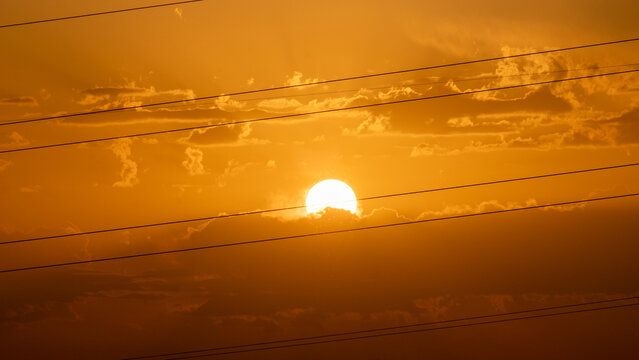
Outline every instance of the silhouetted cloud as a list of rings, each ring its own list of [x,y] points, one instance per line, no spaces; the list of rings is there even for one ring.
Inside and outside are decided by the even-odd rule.
[[[19,106],[23,106],[32,107],[37,106],[39,105],[37,101],[34,97],[28,96],[22,96],[18,97],[6,98],[1,98],[0,101],[0,105],[4,105],[11,106],[9,105]]]

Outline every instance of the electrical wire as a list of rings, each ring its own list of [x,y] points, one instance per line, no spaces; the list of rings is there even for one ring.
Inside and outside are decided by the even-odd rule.
[[[5,245],[47,240],[87,235],[92,235],[118,231],[139,229],[144,228],[179,224],[251,215],[263,214],[286,211],[304,209],[307,205],[296,205],[287,207],[241,212],[210,216],[186,219],[175,220],[145,224],[132,225],[121,227],[117,227],[65,234],[58,234],[39,237],[20,239],[0,242],[0,246]],[[499,184],[530,180],[577,174],[600,171],[604,171],[639,166],[639,162],[606,166],[560,172],[497,180],[435,188],[425,189],[357,198],[356,201],[364,201],[377,199],[397,197],[429,193]],[[336,205],[343,202],[328,202],[316,205],[324,207],[325,206]]]
[[[575,46],[510,55],[471,60],[399,70],[369,74],[346,77],[327,80],[322,80],[308,83],[289,85],[219,94],[197,97],[186,99],[167,101],[138,105],[74,113],[50,116],[31,119],[12,120],[0,123],[0,126],[37,122],[72,117],[129,110],[140,109],[150,107],[198,101],[219,98],[229,96],[234,96],[251,94],[263,92],[289,89],[333,83],[347,81],[402,74],[421,71],[475,64],[545,54],[575,50],[634,42],[639,40],[639,38],[630,38],[605,42],[587,44]]]
[[[0,25],[0,29],[14,27],[59,21],[90,17],[111,14],[135,11],[150,9],[155,8],[199,2],[203,1],[205,0],[188,0],[184,1],[174,2],[139,7],[122,9],[106,11],[94,13],[75,15],[63,17],[38,20],[17,23]]]
[[[574,77],[507,86],[461,92],[450,93],[430,96],[376,103],[339,108],[280,115],[261,118],[195,126],[130,134],[68,142],[4,150],[0,151],[0,154],[4,154],[34,150],[107,141],[135,137],[140,137],[187,131],[201,129],[208,129],[218,127],[260,122],[296,117],[332,113],[342,111],[352,110],[399,104],[420,101],[445,98],[489,92],[506,90],[526,87],[551,84],[569,81],[571,81],[625,74],[638,72],[639,69],[596,74]]]
[[[446,84],[450,82],[461,83],[482,80],[493,80],[514,78],[518,78],[528,76],[535,76],[559,74],[572,72],[593,71],[614,68],[635,66],[639,66],[639,62],[622,64],[581,68],[573,68],[533,73],[524,73],[508,75],[485,75],[472,77],[458,78],[450,78],[445,80],[441,80],[425,82],[408,82],[401,84],[348,89],[297,94],[292,94],[251,98],[239,100],[244,102],[277,99],[296,98],[312,96],[350,93],[365,90],[387,90],[397,88],[398,86],[411,87],[415,87]],[[192,106],[192,104],[176,104],[164,106],[162,109]],[[197,104],[198,106],[205,105],[215,104],[215,102],[203,101]]]
[[[595,198],[538,205],[476,213],[408,221],[352,228],[336,230],[292,235],[231,243],[217,244],[195,247],[151,252],[83,260],[15,268],[4,269],[0,270],[0,274],[50,268],[64,267],[68,266],[120,260],[146,257],[178,253],[190,252],[222,248],[273,242],[310,237],[330,235],[368,230],[372,230],[440,221],[458,219],[528,210],[587,203],[598,201],[633,197],[639,195],[639,192],[619,195],[609,196]]]
[[[341,333],[273,341],[233,346],[228,346],[197,350],[125,358],[121,360],[135,360],[159,358],[166,360],[178,360],[208,357],[269,350],[306,346],[375,338],[419,333],[449,329],[460,328],[482,325],[503,323],[521,320],[544,318],[565,315],[639,306],[639,302],[595,307],[590,308],[512,317],[499,320],[500,317],[545,311],[556,309],[579,307],[595,304],[617,302],[631,300],[637,300],[638,296],[623,298],[585,303],[533,309],[497,314],[484,315],[425,323],[383,328],[371,329]],[[494,320],[475,321],[466,323],[420,329],[400,330],[408,328],[482,319],[499,318]],[[222,351],[214,353],[202,354],[196,353]],[[340,338],[326,339],[339,336],[349,336]],[[389,331],[381,333],[374,332]],[[355,336],[357,334],[367,334]],[[166,357],[179,355],[176,357]]]

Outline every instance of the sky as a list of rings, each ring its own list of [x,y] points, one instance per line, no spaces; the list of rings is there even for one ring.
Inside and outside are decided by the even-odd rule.
[[[9,359],[110,359],[332,333],[639,295],[638,199],[630,198],[186,253],[0,274],[0,346]],[[313,184],[326,179],[341,179],[360,197],[639,162],[639,75],[627,74],[323,114],[28,151],[0,154],[0,242],[44,236],[301,205]],[[193,98],[637,37],[639,3],[628,1],[332,1],[205,1],[198,3],[64,21],[0,29],[0,122]],[[622,44],[247,95],[0,127],[0,150],[268,117],[476,90],[638,68],[639,43]],[[332,208],[311,217],[303,210],[263,214],[0,246],[0,267],[5,269],[252,240],[473,213],[639,192],[639,168],[631,168],[359,202],[357,214]],[[591,313],[229,356],[233,359],[337,359],[500,358],[545,359],[622,357],[639,353],[636,307]],[[156,4],[149,0],[25,1],[0,1],[0,24]]]

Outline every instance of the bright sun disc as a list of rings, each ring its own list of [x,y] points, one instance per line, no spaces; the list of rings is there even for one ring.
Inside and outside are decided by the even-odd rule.
[[[308,193],[306,200],[306,209],[308,214],[317,213],[328,207],[343,209],[355,214],[357,209],[357,200],[354,191],[345,183],[338,180],[331,179],[322,181],[314,185]]]

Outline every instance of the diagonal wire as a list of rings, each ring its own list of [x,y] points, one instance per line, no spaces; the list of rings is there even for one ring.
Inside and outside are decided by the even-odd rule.
[[[452,67],[504,60],[530,56],[597,47],[634,42],[639,41],[639,38],[630,38],[605,42],[587,44],[576,46],[523,53],[519,54],[486,58],[414,68],[347,77],[318,81],[310,83],[281,86],[266,88],[211,95],[186,99],[158,102],[147,104],[81,112],[50,116],[31,119],[12,120],[0,123],[0,126],[37,122],[72,117],[129,110],[140,109],[150,107],[191,102],[209,99],[214,99],[229,96],[234,96],[305,87],[347,81],[402,74],[421,71]]]
[[[44,23],[75,19],[96,16],[119,13],[143,10],[155,8],[199,2],[203,1],[205,0],[187,0],[185,1],[173,2],[139,7],[122,9],[106,11],[94,13],[75,15],[63,17],[31,21],[9,24],[0,25],[0,29],[14,27],[30,25]]]
[[[548,71],[540,72],[524,73],[508,75],[485,75],[470,77],[454,78],[424,82],[416,82],[370,87],[365,87],[346,89],[342,90],[324,91],[308,93],[281,95],[259,97],[255,98],[241,99],[243,102],[288,98],[294,98],[314,96],[357,92],[363,90],[386,90],[395,88],[399,86],[414,87],[445,84],[451,81],[458,83],[468,82],[482,80],[491,80],[515,78],[519,78],[527,76],[535,76],[559,74],[574,72],[593,71],[614,68],[639,66],[639,63],[627,63],[621,64],[591,67],[572,68]],[[180,104],[176,104],[163,107],[163,109],[190,106],[191,104],[185,103]],[[199,102],[198,105],[207,105],[214,104],[214,102]]]
[[[20,239],[0,242],[0,246],[5,245],[55,239],[86,235],[91,235],[119,231],[171,225],[194,222],[261,214],[294,210],[304,209],[307,205],[297,205],[271,209],[258,210],[234,213],[195,218],[174,220],[162,222],[125,226],[65,234],[60,234],[31,238]],[[358,198],[354,201],[361,201],[414,195],[483,186],[538,179],[569,175],[592,172],[603,171],[639,166],[639,162],[583,169],[529,176],[458,185],[443,187],[371,196]],[[352,200],[346,201],[337,201],[315,204],[322,207],[353,201]]]
[[[480,321],[421,329],[415,329],[369,334],[371,332],[402,329],[419,326],[424,326],[455,322],[499,317],[517,314],[523,314],[549,310],[582,306],[600,303],[607,303],[628,300],[637,300],[637,297],[630,297],[587,303],[566,305],[554,307],[532,309],[508,313],[485,315],[412,325],[357,331],[349,333],[336,334],[261,343],[214,348],[209,349],[180,352],[169,354],[154,355],[126,358],[121,360],[133,360],[157,358],[161,357],[165,360],[180,360],[262,351],[322,344],[350,341],[427,332],[441,330],[511,322],[521,320],[544,318],[565,315],[639,306],[639,302],[598,307],[522,316],[500,319]],[[342,338],[318,340],[324,338],[344,335],[350,336]],[[263,347],[243,349],[245,347],[269,345],[271,344],[281,344]],[[208,351],[224,351],[215,353],[201,354],[196,353]],[[307,341],[299,343],[288,343],[286,342]],[[367,335],[351,336],[362,333]],[[176,357],[166,357],[177,355]]]
[[[507,86],[461,92],[450,93],[431,96],[399,100],[370,104],[353,106],[334,109],[329,109],[299,113],[280,115],[255,119],[244,120],[214,124],[202,125],[188,127],[130,134],[60,143],[5,150],[0,151],[0,154],[3,154],[50,148],[107,141],[135,137],[140,137],[202,129],[207,129],[226,126],[269,121],[288,118],[322,114],[376,107],[400,104],[420,101],[447,98],[465,95],[513,89],[534,86],[601,77],[625,74],[638,72],[639,69],[628,70],[597,74],[568,78],[551,80]]]
[[[190,252],[222,248],[257,244],[311,237],[380,229],[448,220],[458,219],[528,210],[587,203],[605,200],[618,199],[639,196],[639,193],[624,194],[580,200],[576,200],[517,208],[506,209],[484,212],[442,217],[417,220],[393,223],[319,232],[292,235],[231,243],[207,245],[196,247],[151,252],[100,258],[31,266],[19,268],[0,269],[0,274],[50,268],[64,267],[68,266],[139,258],[169,254]]]

